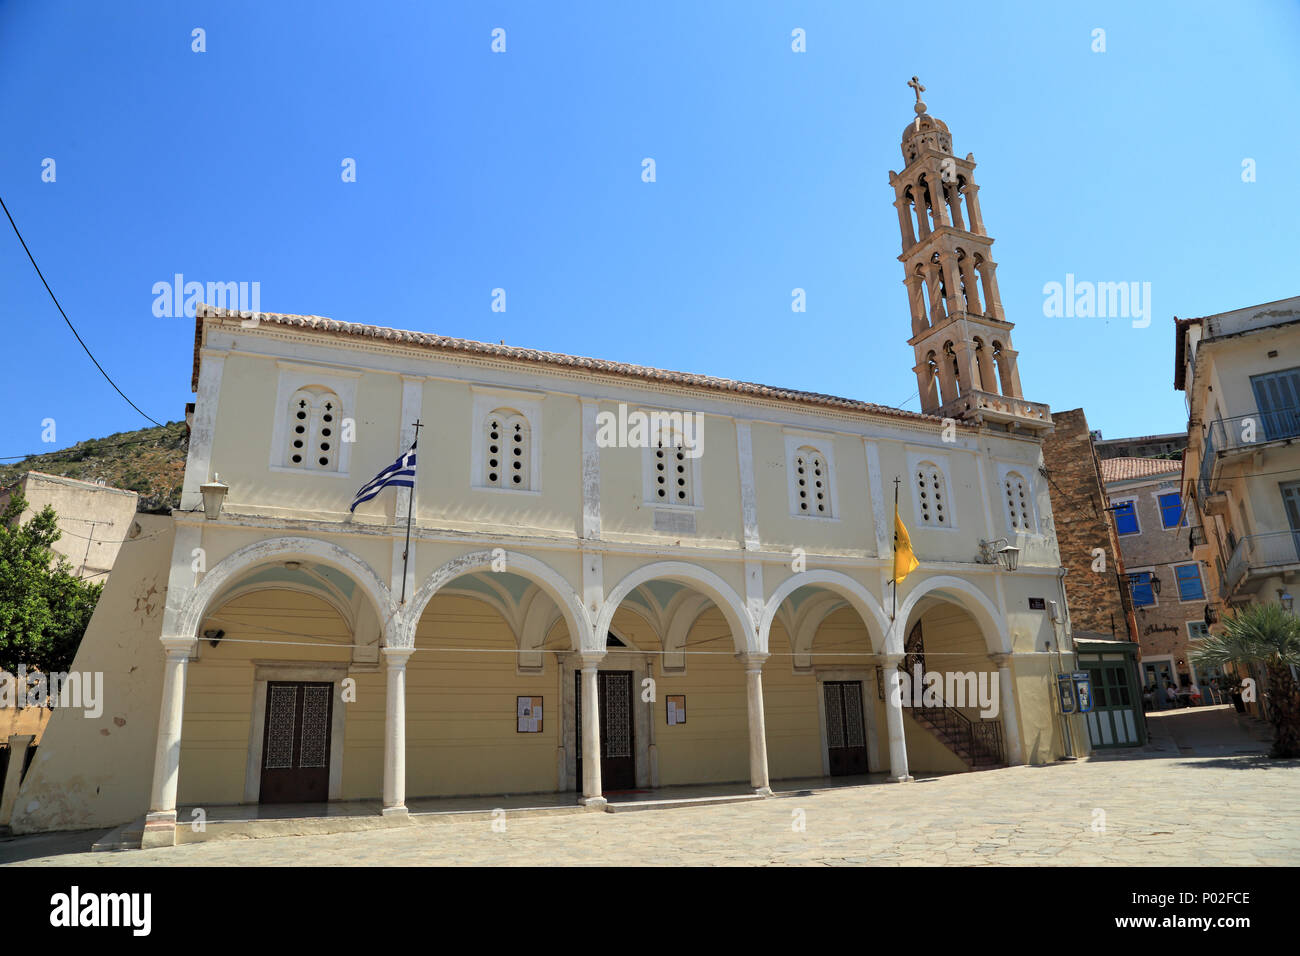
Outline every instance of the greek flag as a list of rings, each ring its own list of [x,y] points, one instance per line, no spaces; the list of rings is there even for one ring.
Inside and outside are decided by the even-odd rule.
[[[353,513],[358,505],[374,498],[387,487],[402,487],[413,488],[416,468],[416,443],[413,443],[410,449],[402,455],[391,465],[383,469],[380,473],[357,492],[349,510]]]

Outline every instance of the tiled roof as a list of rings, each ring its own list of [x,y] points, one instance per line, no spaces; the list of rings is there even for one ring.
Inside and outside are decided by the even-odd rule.
[[[1126,457],[1101,460],[1101,472],[1104,483],[1142,478],[1155,475],[1181,473],[1183,463],[1178,460]]]
[[[245,313],[199,304],[196,313],[196,330],[192,388],[197,389],[200,347],[205,319],[227,319],[242,320],[256,317],[258,322],[323,334],[373,339],[441,351],[471,354],[562,368],[576,369],[781,401],[786,401],[882,415],[921,422],[941,423],[941,417],[836,396],[605,360],[481,342],[420,332],[338,321],[318,316],[271,313]],[[975,427],[959,421],[962,427]]]

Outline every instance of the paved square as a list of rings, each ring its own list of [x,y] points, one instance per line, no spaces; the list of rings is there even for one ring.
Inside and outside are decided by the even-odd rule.
[[[227,865],[864,865],[1168,865],[1173,859],[1189,865],[1300,865],[1300,761],[1272,761],[1260,755],[1189,757],[1146,755],[1127,759],[1094,759],[1043,767],[1022,767],[929,779],[903,785],[875,785],[736,804],[613,814],[594,812],[557,816],[507,815],[505,832],[496,832],[482,819],[340,834],[201,843],[157,850],[70,854],[29,859],[18,865],[158,866]]]

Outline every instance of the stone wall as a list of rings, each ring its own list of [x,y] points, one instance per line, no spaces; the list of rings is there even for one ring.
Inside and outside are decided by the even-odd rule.
[[[1051,479],[1049,486],[1062,565],[1070,570],[1064,582],[1073,630],[1119,640],[1132,640],[1134,631],[1131,603],[1118,578],[1124,571],[1118,540],[1099,471],[1099,462],[1083,408],[1053,413],[1055,431],[1043,440],[1043,456]],[[1105,572],[1094,571],[1094,550],[1105,549]]]

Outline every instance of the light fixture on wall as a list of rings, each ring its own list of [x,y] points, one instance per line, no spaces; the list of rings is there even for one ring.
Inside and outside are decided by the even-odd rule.
[[[204,638],[208,640],[212,647],[216,648],[225,635],[224,630],[205,630],[203,633]]]
[[[1007,571],[1013,572],[1017,569],[1020,549],[1010,544],[1007,538],[999,538],[992,541],[980,540],[980,561],[986,564],[1001,563]]]
[[[1294,604],[1294,597],[1284,588],[1278,588],[1278,600],[1284,610],[1288,613],[1292,612]]]
[[[221,483],[217,474],[212,482],[205,483],[199,487],[202,495],[206,520],[215,520],[219,517],[224,499],[229,489],[226,484]]]
[[[1156,597],[1161,593],[1162,581],[1154,572],[1149,572],[1149,577],[1142,579],[1148,572],[1136,572],[1136,573],[1120,575],[1120,582],[1132,591],[1137,586],[1143,584],[1149,585]]]

